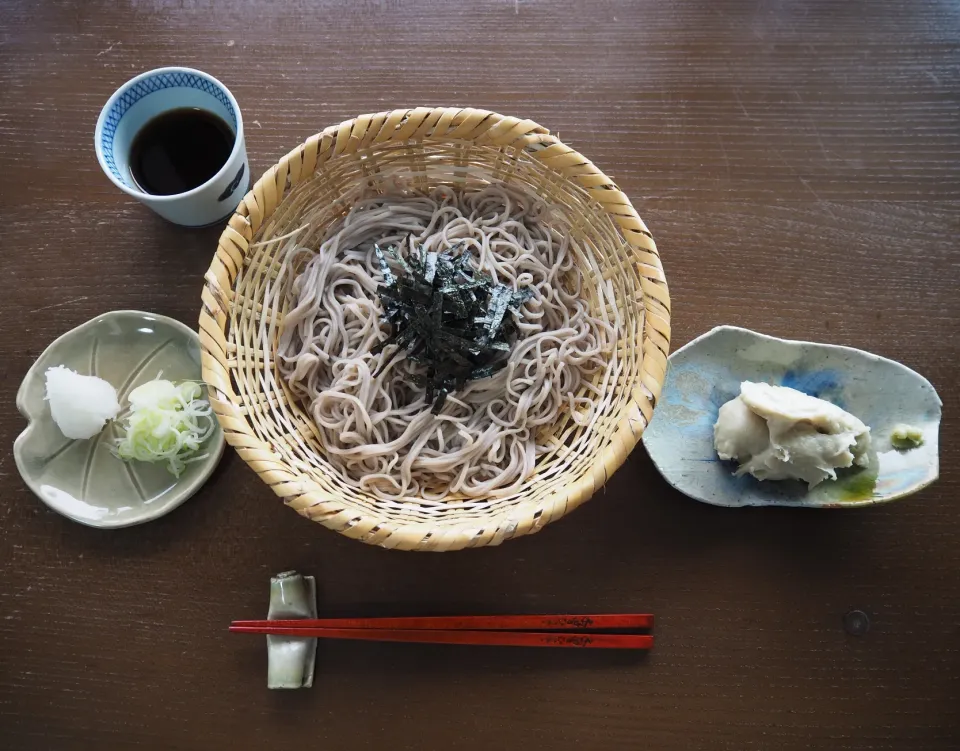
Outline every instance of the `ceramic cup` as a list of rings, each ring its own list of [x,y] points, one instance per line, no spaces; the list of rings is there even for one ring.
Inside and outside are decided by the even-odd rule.
[[[240,108],[231,92],[215,78],[199,70],[181,67],[165,67],[142,73],[121,86],[109,99],[100,113],[95,132],[95,147],[100,166],[115,185],[147,206],[165,219],[182,226],[200,227],[226,221],[247,191],[249,184],[249,170]],[[186,192],[170,195],[152,195],[140,189],[131,175],[129,160],[131,147],[135,136],[146,123],[163,112],[184,107],[199,108],[215,115],[228,124],[235,134],[235,142],[228,160],[216,174],[205,183]]]

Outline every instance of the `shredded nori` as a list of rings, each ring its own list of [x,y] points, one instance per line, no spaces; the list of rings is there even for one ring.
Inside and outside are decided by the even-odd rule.
[[[424,375],[415,374],[410,381],[426,391],[426,400],[433,403],[432,414],[440,414],[448,394],[463,388],[467,381],[490,377],[506,365],[512,340],[516,337],[516,320],[510,312],[519,313],[520,306],[533,295],[529,287],[515,291],[472,267],[469,252],[461,252],[458,247],[439,252],[413,247],[405,259],[395,247],[384,251],[376,244],[374,249],[383,278],[379,293],[384,312],[382,321],[392,327],[390,335],[372,350],[375,355],[391,345],[398,348],[384,359],[375,375],[379,375],[396,356],[404,352],[407,358],[424,368]],[[398,271],[391,270],[388,258],[396,264]]]

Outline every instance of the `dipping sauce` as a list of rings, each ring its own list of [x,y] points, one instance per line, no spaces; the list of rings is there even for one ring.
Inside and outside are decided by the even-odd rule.
[[[186,192],[203,184],[215,175],[229,159],[235,140],[235,134],[228,124],[216,115],[198,108],[183,107],[164,112],[147,122],[136,135],[131,148],[130,161],[131,175],[140,189],[152,195],[172,195]]]

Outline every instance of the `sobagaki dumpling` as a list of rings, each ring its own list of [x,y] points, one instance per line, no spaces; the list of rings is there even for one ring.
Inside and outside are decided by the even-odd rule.
[[[741,384],[741,395],[721,406],[714,430],[714,444],[720,458],[739,462],[738,475],[750,474],[760,480],[798,479],[807,482],[811,488],[823,481],[836,479],[836,470],[856,465],[866,466],[871,430],[858,418],[835,405],[788,387],[746,381]]]

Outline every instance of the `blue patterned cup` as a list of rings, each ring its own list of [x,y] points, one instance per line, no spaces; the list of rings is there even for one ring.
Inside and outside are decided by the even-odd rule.
[[[140,74],[123,85],[110,97],[100,114],[95,131],[95,148],[100,165],[110,180],[123,191],[139,200],[165,219],[183,226],[200,227],[227,221],[249,187],[249,170],[240,109],[232,93],[215,78],[201,71],[182,67],[165,67]],[[135,135],[151,120],[164,112],[185,107],[202,109],[218,117],[234,131],[235,139],[229,158],[216,174],[204,183],[186,192],[170,195],[155,195],[142,191],[131,175],[130,154]]]

